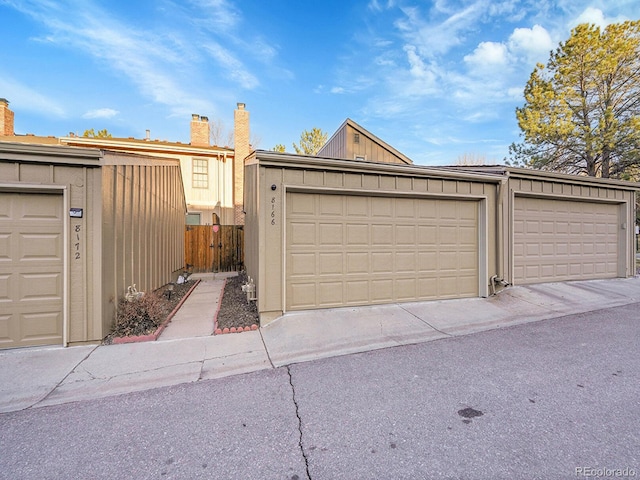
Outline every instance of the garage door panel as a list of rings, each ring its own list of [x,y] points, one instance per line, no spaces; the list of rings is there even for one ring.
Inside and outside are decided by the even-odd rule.
[[[421,299],[433,299],[437,298],[438,279],[433,277],[421,277],[418,279],[417,286],[418,289],[417,294]]]
[[[51,221],[56,224],[61,220],[61,212],[56,202],[38,201],[39,202],[28,201],[26,202],[19,202],[16,204],[18,207],[18,214],[15,218],[19,221],[25,220],[42,222]]]
[[[321,245],[330,246],[334,246],[343,244],[343,225],[334,223],[320,223],[318,230],[319,237],[319,241]]]
[[[397,252],[395,255],[395,273],[413,273],[416,269],[416,252]]]
[[[315,263],[316,255],[313,253],[293,253],[290,255],[291,269],[291,274],[295,276],[306,275],[311,275],[316,271],[316,267]]]
[[[325,198],[321,199],[323,203],[327,201],[341,201],[341,199],[346,199],[346,213],[347,217],[369,217],[369,210],[368,206],[367,197],[354,196],[350,196],[346,197],[335,195],[337,196],[326,196],[329,197],[334,197],[329,200]]]
[[[383,225],[375,224],[371,226],[371,241],[372,245],[377,246],[387,246],[393,244],[394,240],[394,228],[390,225]]]
[[[346,255],[347,260],[346,265],[347,265],[346,274],[350,274],[367,273],[368,271],[367,266],[369,262],[369,254],[365,252],[347,252]]]
[[[340,252],[320,252],[318,255],[318,262],[319,260],[318,269],[320,275],[339,275],[343,274],[344,259],[344,255]]]
[[[375,279],[371,281],[371,303],[384,303],[393,301],[393,280],[386,278],[384,279]]]
[[[2,274],[0,277],[0,305],[5,304],[12,301],[13,296],[12,291],[12,274]]]
[[[446,200],[293,193],[287,193],[287,212],[298,212],[287,214],[286,277],[286,309],[296,309],[348,305],[358,305],[427,299],[478,296],[478,258],[477,247],[478,233],[477,202]],[[294,241],[293,230],[298,223],[317,224],[314,246]],[[300,201],[307,206],[313,205],[313,213],[304,214],[295,204]],[[306,243],[315,236],[309,234],[302,237]],[[442,275],[447,279],[444,286],[440,282]],[[331,210],[331,218],[326,217]]]
[[[62,274],[59,272],[51,272],[49,273],[40,273],[24,274],[20,275],[18,282],[19,282],[19,301],[55,300],[62,300]]]
[[[4,314],[0,315],[0,348],[13,348],[23,346],[28,346],[30,345],[23,342],[22,328],[21,323],[22,320],[19,313],[13,313],[9,314]],[[40,342],[33,342],[37,345]]]
[[[61,260],[62,242],[62,236],[57,233],[49,234],[24,234],[20,235],[18,255],[19,253],[19,260],[26,261],[40,261],[52,260],[56,261]]]
[[[390,252],[371,252],[371,263],[370,267],[372,273],[383,273],[387,272],[392,271],[393,267],[393,254]]]
[[[289,210],[289,215],[294,217],[299,215],[305,216],[314,215],[315,211],[316,211],[315,198],[311,196],[300,196],[296,202],[286,206]]]
[[[395,199],[395,218],[413,219],[417,216],[416,203],[413,199]]]
[[[22,327],[22,341],[28,343],[57,340],[62,334],[61,328],[62,322],[61,313],[56,311],[45,311],[43,312],[33,312],[22,316],[20,323]]]
[[[292,306],[292,308],[313,308],[316,304],[316,300],[315,296],[316,290],[316,286],[315,282],[302,283],[298,282],[292,282],[290,286],[291,291],[290,293],[295,302]]]
[[[362,302],[366,302],[369,297],[369,282],[362,280],[360,281],[352,281],[347,283],[346,294],[346,303],[351,304],[361,304]]]
[[[315,245],[317,241],[316,234],[316,223],[293,222],[291,226],[291,246],[305,246]]]
[[[438,244],[442,246],[448,246],[456,248],[460,239],[458,235],[459,231],[458,227],[454,226],[439,226],[438,229]]]
[[[418,233],[418,241],[422,246],[435,245],[438,241],[438,229],[436,225],[418,225],[417,229]]]
[[[514,281],[520,284],[599,278],[612,278],[617,276],[618,266],[619,230],[618,223],[618,206],[614,204],[539,198],[516,197],[514,212]],[[524,224],[524,231],[519,227]]]
[[[437,261],[438,257],[437,252],[434,251],[430,252],[420,251],[416,254],[418,259],[417,261],[418,269],[419,273],[434,273],[437,269]]]
[[[428,223],[434,223],[433,221],[437,220],[438,216],[438,212],[434,205],[429,204],[424,202],[418,202],[417,211],[417,220],[432,220]]]
[[[318,283],[319,303],[320,306],[331,306],[343,304],[343,282],[339,281],[334,281],[328,282],[322,281]]]
[[[457,202],[458,214],[459,218],[466,221],[473,222],[477,223],[478,215],[478,202]]]
[[[397,225],[395,229],[396,231],[396,242],[395,242],[397,246],[414,246],[417,240],[416,229],[416,225]]]
[[[0,232],[0,262],[5,261],[11,261],[11,252],[10,248],[11,244],[11,234],[6,232]]]
[[[363,224],[346,224],[346,246],[369,246],[369,225]]]
[[[394,205],[391,198],[385,197],[373,197],[371,200],[371,208],[372,206],[371,216],[374,218],[393,218]]]
[[[417,294],[416,284],[417,282],[415,278],[397,278],[395,281],[395,298],[399,301],[410,301],[415,299]]]
[[[0,322],[0,348],[61,343],[63,318],[63,232],[62,197],[58,195],[19,193],[0,193],[0,287],[0,303],[2,311]]]

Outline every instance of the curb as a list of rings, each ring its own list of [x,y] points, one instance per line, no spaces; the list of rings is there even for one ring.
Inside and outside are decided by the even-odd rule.
[[[218,303],[218,307],[215,314],[214,321],[214,330],[213,335],[217,335],[233,333],[238,333],[256,330],[260,327],[256,323],[250,326],[240,327],[235,327],[220,329],[218,322],[218,316],[221,306],[225,288],[226,287],[227,279],[225,279],[222,290],[222,295]]]
[[[159,327],[153,333],[139,336],[117,337],[113,338],[112,344],[120,344],[135,343],[151,341],[156,341],[169,323],[186,300],[202,280],[197,279],[195,283],[183,297],[173,310]]]

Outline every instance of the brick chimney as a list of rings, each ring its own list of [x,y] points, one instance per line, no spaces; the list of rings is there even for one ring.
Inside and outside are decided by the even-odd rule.
[[[210,146],[210,125],[207,117],[198,115],[193,113],[191,123],[191,137],[190,144],[193,146]]]
[[[0,98],[0,135],[9,136],[15,136],[14,127],[14,113],[9,108],[9,104],[8,100],[4,98]]]
[[[233,168],[234,172],[233,176],[234,182],[234,196],[235,224],[240,225],[244,225],[244,219],[243,206],[244,200],[243,196],[244,174],[244,160],[250,153],[250,141],[249,143],[250,131],[249,113],[245,108],[245,103],[238,103],[237,108],[234,112],[234,161]]]

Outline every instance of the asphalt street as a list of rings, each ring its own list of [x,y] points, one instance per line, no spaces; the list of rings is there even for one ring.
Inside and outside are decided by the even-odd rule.
[[[312,361],[246,374],[105,398],[0,414],[0,479],[197,479],[511,479],[640,478],[640,304],[635,304],[423,343]]]

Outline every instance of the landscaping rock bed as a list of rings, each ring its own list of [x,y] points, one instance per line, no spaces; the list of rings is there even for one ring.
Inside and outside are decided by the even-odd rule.
[[[230,333],[232,328],[236,331],[243,331],[247,329],[255,329],[259,324],[259,318],[257,308],[254,301],[247,301],[246,295],[242,290],[242,286],[246,281],[246,276],[243,271],[236,276],[227,278],[221,302],[216,321],[216,333],[226,333],[225,328]]]
[[[135,341],[154,340],[161,327],[167,323],[170,315],[174,313],[182,300],[191,290],[197,281],[190,280],[182,284],[168,284],[153,292],[147,293],[137,301],[131,302],[122,302],[119,307],[119,315],[111,333],[103,340],[103,344],[124,343]],[[242,286],[246,281],[246,276],[242,271],[239,275],[227,278],[216,318],[215,333],[234,333],[258,328],[259,318],[255,302],[247,300],[246,295],[242,290]]]

